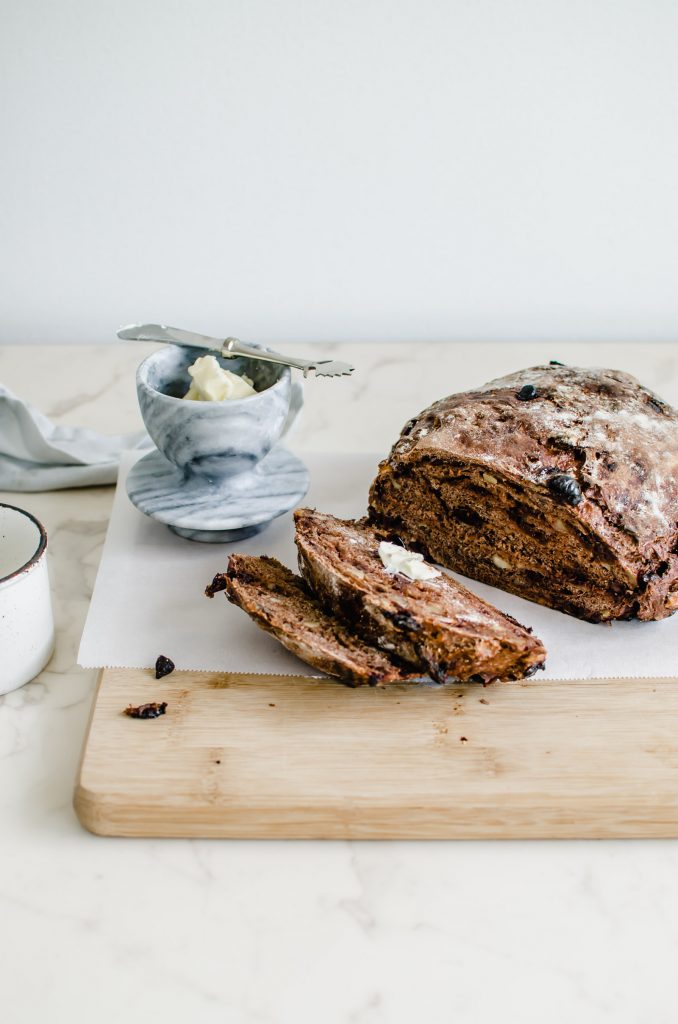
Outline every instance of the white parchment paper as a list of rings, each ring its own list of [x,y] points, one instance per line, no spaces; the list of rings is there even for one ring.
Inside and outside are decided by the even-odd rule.
[[[230,551],[273,555],[294,569],[296,562],[291,513],[283,516],[258,535],[246,541],[221,545],[196,543],[176,536],[166,527],[142,515],[130,503],[123,485],[128,471],[142,453],[131,452],[123,455],[110,524],[77,662],[84,667],[151,667],[160,653],[170,657],[179,669],[317,675],[281,646],[220,594],[209,600],[203,594],[216,572],[225,571]],[[567,679],[571,678],[675,676],[678,672],[678,615],[658,623],[620,622],[609,625],[586,623],[474,581],[462,579],[470,589],[530,627],[543,639],[549,653],[546,670],[539,678]],[[359,516],[365,513],[368,490],[378,464],[378,455],[310,455],[303,456],[311,473],[311,488],[304,503],[343,517]]]

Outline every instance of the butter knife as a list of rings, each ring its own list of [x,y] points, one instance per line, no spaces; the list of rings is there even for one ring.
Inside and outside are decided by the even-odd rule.
[[[353,366],[344,362],[326,359],[305,360],[287,356],[266,349],[250,346],[233,337],[219,339],[159,324],[134,324],[119,329],[117,333],[118,338],[125,340],[153,341],[218,352],[225,358],[233,358],[240,356],[284,365],[301,370],[305,378],[311,370],[318,376],[332,377],[351,374],[354,370]]]

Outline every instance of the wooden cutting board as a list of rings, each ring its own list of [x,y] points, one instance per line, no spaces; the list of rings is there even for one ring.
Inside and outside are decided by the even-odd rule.
[[[435,687],[404,685],[381,689],[349,689],[333,681],[310,678],[177,672],[156,683],[152,671],[110,669],[102,671],[75,794],[75,808],[82,824],[96,834],[152,837],[361,838],[678,837],[678,679],[543,682]],[[124,707],[154,700],[169,702],[165,717],[136,721],[122,714]]]

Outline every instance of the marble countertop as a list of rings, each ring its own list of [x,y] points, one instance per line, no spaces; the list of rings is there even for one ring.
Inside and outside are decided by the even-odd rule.
[[[75,659],[111,508],[113,487],[34,494],[0,493],[0,498],[33,511],[46,524],[58,640],[52,663],[34,682],[0,700],[0,988],[3,1018],[10,1024],[90,1019],[102,1024],[144,1021],[224,1021],[251,1024],[396,1024],[508,1020],[531,1021],[673,1022],[677,1013],[673,971],[678,948],[678,844],[670,841],[384,843],[322,842],[129,841],[94,837],[80,829],[71,806],[73,786],[97,674],[77,668]],[[334,345],[331,353],[359,367],[351,380],[309,382],[304,416],[289,444],[297,451],[386,450],[407,418],[434,399],[511,370],[553,358],[627,369],[678,405],[678,345],[559,345],[478,343],[471,345]],[[0,381],[57,420],[117,433],[141,426],[132,372],[147,346],[117,344],[104,347],[0,346]]]

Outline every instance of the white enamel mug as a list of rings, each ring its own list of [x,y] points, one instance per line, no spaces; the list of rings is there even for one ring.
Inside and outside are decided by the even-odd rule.
[[[16,689],[32,679],[45,667],[54,650],[55,635],[46,557],[47,537],[44,527],[30,512],[0,502],[0,695]]]

